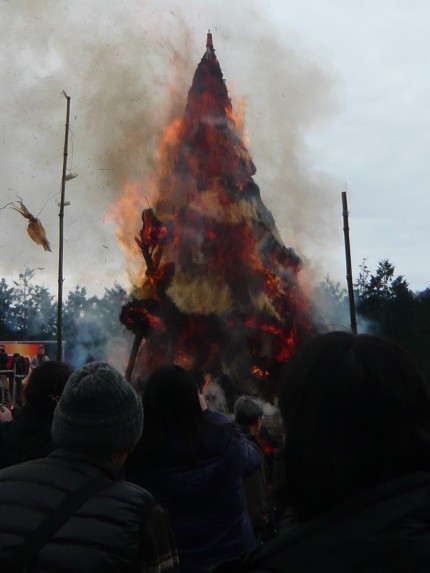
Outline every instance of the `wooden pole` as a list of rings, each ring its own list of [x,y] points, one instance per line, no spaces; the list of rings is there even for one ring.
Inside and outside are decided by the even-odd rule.
[[[345,246],[346,268],[346,277],[348,290],[349,304],[350,310],[351,330],[355,335],[357,332],[357,327],[354,294],[352,276],[352,269],[350,245],[348,214],[347,195],[345,190],[342,194],[343,218],[344,227],[343,225]]]
[[[68,149],[69,122],[70,114],[70,101],[71,99],[64,90],[63,93],[66,98],[67,102],[64,149],[63,160],[61,195],[59,217],[59,252],[58,275],[58,287],[57,310],[57,345],[56,360],[62,360],[62,321],[63,299],[63,246],[64,224],[65,189],[66,185]]]
[[[135,338],[133,344],[125,374],[125,379],[130,382],[138,351],[143,338],[142,334],[135,334]]]

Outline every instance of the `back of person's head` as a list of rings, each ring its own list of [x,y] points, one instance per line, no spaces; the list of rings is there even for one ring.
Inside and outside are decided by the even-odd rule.
[[[261,419],[263,415],[263,406],[260,400],[252,396],[241,396],[234,402],[234,412],[235,422],[244,428],[248,428],[258,423],[259,419]]]
[[[201,416],[201,409],[198,394],[198,389],[195,381],[190,372],[178,365],[166,365],[158,368],[151,373],[146,382],[143,389],[143,397],[144,411],[148,410],[149,419],[154,416],[163,424],[172,424],[179,425],[191,417]]]
[[[142,439],[142,450],[147,461],[159,462],[168,455],[168,448],[173,446],[170,440],[175,435],[177,455],[191,458],[202,445],[202,435],[205,429],[210,425],[202,411],[199,400],[197,384],[190,372],[178,365],[165,365],[154,370],[148,378],[143,388],[143,406],[145,415],[144,428]],[[170,451],[171,455],[175,455],[174,451]]]
[[[295,510],[299,519],[305,519],[323,512],[364,489],[405,474],[430,468],[430,400],[424,384],[413,361],[401,347],[378,337],[367,335],[355,335],[343,332],[331,332],[312,340],[297,351],[287,363],[279,404],[284,422],[285,438],[286,500]]]
[[[137,443],[142,433],[143,415],[141,400],[131,386],[115,368],[104,362],[93,362],[76,371],[70,376],[54,414],[52,429],[53,440],[58,447],[94,455],[109,455],[131,450]]]
[[[41,364],[39,368],[33,370],[29,379],[24,389],[24,400],[28,407],[36,413],[45,416],[52,416],[58,401],[73,370],[68,364],[60,361],[52,361]]]

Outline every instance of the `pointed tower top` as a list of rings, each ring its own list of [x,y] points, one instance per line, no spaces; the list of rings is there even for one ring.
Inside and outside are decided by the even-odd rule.
[[[207,40],[205,53],[197,67],[193,78],[193,82],[188,94],[187,114],[190,114],[192,126],[199,120],[206,121],[204,118],[211,117],[217,117],[221,123],[225,123],[226,119],[226,110],[232,110],[232,107],[220,66],[213,47],[212,35],[209,29],[207,36]]]
[[[211,56],[215,56],[215,51],[213,45],[212,35],[209,29],[207,34],[206,49],[205,56],[208,60]]]

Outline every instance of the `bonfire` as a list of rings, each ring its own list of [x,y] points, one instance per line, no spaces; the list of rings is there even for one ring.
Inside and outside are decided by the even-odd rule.
[[[136,335],[126,376],[133,382],[143,381],[155,367],[166,362],[179,364],[192,370],[200,380],[229,379],[237,393],[250,393],[270,398],[276,391],[278,377],[283,365],[295,350],[313,331],[308,301],[299,285],[298,276],[302,263],[296,253],[282,241],[272,215],[262,202],[259,188],[253,177],[257,171],[244,142],[242,121],[235,116],[209,31],[207,37],[206,50],[195,72],[184,115],[169,126],[162,144],[156,198],[142,211],[142,227],[136,230],[136,241],[142,254],[145,271],[143,282],[135,287],[133,297],[122,309],[121,322]]]

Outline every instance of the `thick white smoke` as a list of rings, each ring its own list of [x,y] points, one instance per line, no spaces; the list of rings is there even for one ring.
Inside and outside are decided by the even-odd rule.
[[[336,188],[326,176],[314,172],[306,148],[306,130],[333,110],[332,79],[324,72],[322,63],[308,60],[295,51],[291,42],[275,34],[266,1],[236,2],[220,11],[218,1],[203,2],[107,0],[102,2],[28,0],[2,3],[0,22],[1,59],[3,78],[0,105],[0,122],[2,135],[0,160],[1,206],[21,195],[28,208],[43,221],[54,253],[46,253],[26,236],[26,222],[20,215],[7,209],[0,211],[2,276],[9,277],[28,267],[37,269],[37,281],[55,291],[58,241],[58,207],[64,142],[65,100],[62,89],[71,97],[72,111],[68,167],[80,176],[67,184],[66,197],[71,203],[65,214],[65,291],[79,284],[99,294],[116,280],[127,286],[126,263],[115,235],[115,224],[108,218],[110,206],[119,195],[124,178],[142,179],[142,204],[136,210],[145,207],[145,183],[153,174],[159,138],[167,120],[182,111],[195,67],[203,54],[207,29],[212,28],[215,46],[234,105],[238,98],[244,99],[250,150],[257,168],[256,180],[261,188],[263,201],[273,213],[284,240],[315,266],[319,262],[315,253],[327,253],[342,237],[332,233],[339,212]],[[134,221],[130,221],[130,234],[135,234]]]

